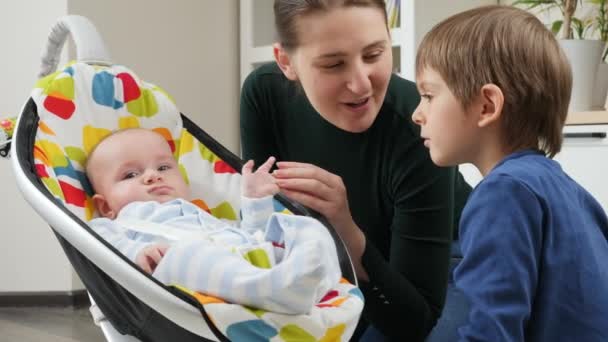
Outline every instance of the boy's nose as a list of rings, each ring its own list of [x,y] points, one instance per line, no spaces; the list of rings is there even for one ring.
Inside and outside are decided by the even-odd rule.
[[[420,107],[419,105],[415,110],[412,115],[412,121],[418,125],[423,125],[424,123],[424,118],[421,112]]]

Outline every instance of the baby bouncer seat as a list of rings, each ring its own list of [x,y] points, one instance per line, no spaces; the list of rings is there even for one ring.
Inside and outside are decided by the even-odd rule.
[[[228,341],[347,341],[353,333],[363,307],[363,297],[358,288],[350,259],[343,243],[324,218],[279,194],[275,198],[275,211],[316,217],[327,226],[337,247],[343,278],[307,315],[284,315],[230,303],[183,287],[178,284],[165,285],[144,272],[88,227],[86,222],[96,216],[91,200],[92,190],[83,170],[87,155],[99,140],[117,128],[140,127],[152,129],[164,136],[171,146],[183,176],[190,185],[195,204],[218,218],[237,222],[239,218],[240,170],[244,162],[178,111],[170,96],[158,86],[143,81],[127,67],[112,63],[101,38],[91,22],[80,16],[68,16],[60,19],[52,29],[44,55],[39,80],[25,104],[15,126],[11,147],[12,162],[18,185],[27,201],[49,224],[90,295],[93,304],[91,311],[109,341]],[[60,53],[69,34],[76,45],[77,60],[56,70]]]

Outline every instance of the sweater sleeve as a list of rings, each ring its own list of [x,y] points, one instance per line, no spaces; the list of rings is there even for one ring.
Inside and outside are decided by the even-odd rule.
[[[258,73],[253,72],[245,80],[242,88],[240,102],[240,134],[243,160],[253,159],[256,165],[261,165],[271,156],[278,156],[279,152],[277,145],[273,138],[274,134],[272,128],[274,124],[267,113],[271,105],[267,99],[268,96],[264,91]]]
[[[251,234],[264,231],[270,217],[274,213],[273,196],[266,196],[262,198],[250,198],[242,196],[241,199],[241,211],[242,215],[241,228]]]
[[[521,183],[507,176],[503,175],[484,180],[473,193],[462,216],[461,227],[461,242],[463,259],[455,271],[455,284],[465,294],[471,305],[468,321],[459,331],[461,341],[525,341],[524,327],[529,319],[536,288],[542,237],[543,212],[541,203],[532,191]]]
[[[396,159],[400,171],[391,185],[394,199],[394,212],[390,229],[390,242],[388,255],[383,255],[380,249],[368,240],[362,261],[370,279],[368,283],[361,282],[361,287],[366,299],[365,317],[389,339],[399,341],[423,341],[435,324],[442,310],[446,294],[452,227],[453,203],[453,189],[455,172],[454,168],[438,168],[431,161],[427,151],[419,140],[410,148],[403,151],[404,160]]]

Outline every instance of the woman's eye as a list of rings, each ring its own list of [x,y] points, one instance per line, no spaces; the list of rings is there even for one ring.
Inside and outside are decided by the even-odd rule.
[[[327,65],[323,65],[322,68],[325,69],[335,69],[343,65],[345,63],[341,62],[335,62],[337,63],[332,63]]]
[[[377,52],[370,54],[364,56],[364,59],[368,61],[372,61],[376,60],[382,55],[382,51],[378,51],[380,52]]]

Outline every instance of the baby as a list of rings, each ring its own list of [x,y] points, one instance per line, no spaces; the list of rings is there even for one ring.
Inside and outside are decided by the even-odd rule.
[[[90,222],[90,226],[102,237],[145,271],[166,284],[175,284],[222,298],[228,301],[276,312],[292,314],[307,313],[339,281],[341,274],[336,250],[332,237],[323,225],[312,218],[274,213],[272,196],[280,190],[269,172],[275,160],[270,158],[254,172],[253,161],[249,161],[242,167],[241,200],[242,221],[240,227],[233,226],[214,217],[188,201],[190,191],[181,174],[176,161],[166,140],[154,131],[138,128],[117,131],[101,141],[90,154],[86,166],[86,172],[95,191],[93,202],[100,216]]]

